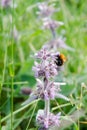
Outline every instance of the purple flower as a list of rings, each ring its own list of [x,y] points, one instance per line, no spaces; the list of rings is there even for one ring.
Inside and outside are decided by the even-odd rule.
[[[63,25],[63,22],[53,20],[49,18],[44,18],[43,21],[43,25],[45,29],[49,29],[53,30],[61,25]]]
[[[40,77],[45,76],[44,66],[43,66],[40,64],[36,62],[35,61],[35,65],[32,69],[35,73],[35,77]]]
[[[59,48],[63,48],[71,51],[74,51],[74,49],[70,47],[67,45],[66,46],[65,40],[64,42],[62,38],[58,38],[53,40],[52,40],[49,42],[47,47],[51,49],[54,48],[55,50]]]
[[[11,0],[1,0],[1,4],[3,8],[4,7],[10,6],[11,2]]]
[[[35,62],[35,66],[32,68],[35,73],[35,77],[38,78],[38,77],[42,77],[47,79],[52,78],[58,74],[57,67],[57,65],[55,63],[55,57],[56,59],[55,53],[49,52],[46,47],[44,47],[36,54],[36,58],[42,60],[38,63],[39,62]],[[57,54],[59,54],[58,52]]]
[[[45,91],[44,92],[44,99],[46,100],[50,99],[54,99],[55,98],[56,88],[53,82],[49,82],[47,86]]]
[[[48,116],[46,115],[45,114],[43,110],[39,110],[36,118],[36,121],[39,126],[43,128],[47,128],[45,129],[55,126],[59,126],[60,124],[60,114],[62,113],[58,113],[57,115],[55,115],[51,113],[50,112]]]
[[[50,99],[54,99],[56,95],[56,93],[60,91],[60,86],[59,85],[54,83],[55,82],[49,81],[47,82],[46,87],[44,84],[41,80],[37,79],[38,84],[37,85],[37,89],[35,93],[37,96],[39,98],[47,100]]]
[[[56,11],[53,6],[49,6],[47,3],[43,2],[38,4],[39,11],[36,13],[43,17],[47,17],[51,15]]]
[[[57,69],[57,67],[54,61],[52,61],[48,62],[50,61],[44,61],[40,63],[35,62],[35,67],[34,65],[33,70],[35,73],[35,77],[38,77],[36,78],[40,77],[44,77],[48,79],[57,75],[58,74]]]
[[[44,47],[35,55],[36,57],[37,58],[42,60],[46,60],[49,59],[51,55],[50,54],[46,47]]]

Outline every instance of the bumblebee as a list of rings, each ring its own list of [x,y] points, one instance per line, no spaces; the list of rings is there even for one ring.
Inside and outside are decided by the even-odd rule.
[[[66,60],[66,58],[64,54],[58,54],[57,56],[56,54],[56,58],[55,62],[57,66],[62,66]]]

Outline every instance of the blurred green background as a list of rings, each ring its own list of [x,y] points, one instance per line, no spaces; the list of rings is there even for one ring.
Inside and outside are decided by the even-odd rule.
[[[34,110],[35,104],[30,105],[28,108],[21,110],[21,104],[29,97],[22,94],[20,89],[23,87],[28,87],[35,90],[36,81],[34,77],[34,74],[32,70],[32,66],[34,65],[34,59],[33,57],[34,53],[40,49],[44,43],[48,42],[52,38],[51,34],[49,30],[42,30],[42,21],[38,17],[36,13],[38,10],[37,6],[38,2],[42,2],[45,0],[14,0],[14,8],[11,7],[5,8],[0,7],[0,95],[1,93],[0,103],[1,119],[5,119],[7,117],[8,120],[3,120],[1,126],[2,130],[10,130],[10,123],[9,123],[12,118],[6,116],[14,111],[20,110],[20,112],[13,116],[13,130],[27,130],[26,128],[33,130],[37,130],[35,123],[35,117],[38,110],[45,107],[43,101],[39,101],[36,107],[35,112]],[[67,45],[75,49],[72,51],[67,50],[63,49],[60,49],[60,52],[65,54],[67,58],[67,62],[65,64],[64,71],[60,73],[56,80],[58,81],[62,81],[66,82],[66,86],[62,87],[62,93],[70,98],[72,103],[69,106],[63,107],[60,109],[56,109],[55,112],[56,113],[61,110],[63,116],[69,113],[72,114],[76,111],[81,109],[85,111],[82,119],[83,123],[76,124],[76,128],[73,124],[72,126],[68,125],[66,126],[66,130],[86,130],[87,128],[87,86],[86,87],[87,81],[87,6],[87,0],[53,0],[49,3],[55,3],[55,8],[59,8],[61,10],[53,15],[53,19],[56,20],[63,21],[65,25],[56,30],[58,35],[66,39]],[[63,104],[67,104],[67,102],[63,100],[58,100],[59,105]],[[52,101],[51,106],[53,108],[57,106],[56,102]],[[31,112],[32,113],[32,120],[31,117]],[[29,121],[30,119],[30,124]],[[29,126],[28,125],[29,122]]]

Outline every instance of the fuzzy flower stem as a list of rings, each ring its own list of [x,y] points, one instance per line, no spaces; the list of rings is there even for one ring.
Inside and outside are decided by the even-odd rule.
[[[50,29],[54,40],[56,37],[56,33],[54,28],[50,27]]]
[[[45,114],[48,118],[49,115],[50,109],[50,100],[48,99],[49,100],[45,100]]]
[[[49,99],[45,99],[45,114],[48,118],[49,115],[50,109],[50,100]],[[44,88],[46,88],[49,81],[48,82],[47,78],[44,78]]]

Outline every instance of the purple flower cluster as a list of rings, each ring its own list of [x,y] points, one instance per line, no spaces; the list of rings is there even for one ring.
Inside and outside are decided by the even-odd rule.
[[[46,61],[48,62],[41,62],[40,64],[36,62],[35,61],[35,66],[33,68],[34,73],[35,71],[35,76],[36,78],[41,77],[45,77],[47,79],[54,77],[56,74],[57,76],[57,67],[55,63],[51,61],[50,62]]]
[[[54,29],[64,24],[63,23],[63,22],[56,21],[49,18],[44,18],[43,21],[43,25],[45,29]]]
[[[47,129],[55,125],[58,126],[60,125],[60,117],[61,113],[59,113],[56,115],[55,115],[51,113],[50,112],[48,116],[46,116],[44,111],[43,110],[39,110],[37,114],[37,116],[36,120],[38,125],[41,126],[43,127],[41,128]]]
[[[64,25],[64,23],[60,21],[53,20],[52,17],[51,17],[54,12],[58,11],[58,9],[56,10],[54,6],[55,5],[49,5],[49,3],[45,2],[41,2],[43,3],[39,3],[38,6],[39,9],[38,14],[41,18],[43,23],[43,29],[49,29],[51,32],[53,36],[53,39],[49,42],[47,47],[50,49],[52,49],[52,48],[56,50],[58,49],[56,48],[62,48],[72,51],[73,51],[75,50],[67,45],[66,44],[62,38],[61,37],[57,37],[56,34],[55,30],[59,27],[63,25]]]
[[[36,58],[45,60],[50,58],[51,54],[50,53],[47,49],[48,48],[44,47],[36,54]]]
[[[57,66],[55,61],[56,57],[59,53],[55,53],[48,51],[48,49],[44,47],[39,51],[39,52],[35,54],[35,58],[37,59],[37,62],[35,62],[35,66],[33,68],[34,73],[35,71],[35,76],[37,79],[37,88],[34,94],[36,95],[36,97],[41,99],[45,101],[46,102],[50,101],[51,100],[55,99],[56,95],[60,92],[60,83],[55,83],[53,80],[56,75],[58,75],[58,71]],[[59,120],[60,116],[52,114],[53,113],[48,114],[44,114],[44,111],[43,114],[37,115],[37,121],[36,119],[38,126],[39,124],[39,127],[46,129],[52,126],[57,125],[59,126],[59,122],[61,122]],[[45,106],[45,113],[49,113],[49,105]]]
[[[59,93],[60,91],[60,85],[58,84],[56,84],[52,81],[48,81],[45,87],[44,84],[44,83],[39,80],[36,81],[38,81],[36,93],[37,97],[45,100],[54,99],[55,99],[56,95],[56,93]]]
[[[40,3],[38,5],[39,12],[38,10],[37,14],[43,17],[46,17],[47,15],[47,17],[52,15],[56,10],[55,9],[52,5],[50,6],[49,6],[44,2]]]
[[[57,65],[55,64],[55,60],[53,58],[54,53],[53,56],[51,52],[50,54],[47,49],[43,47],[36,55],[36,58],[41,60],[40,63],[36,62],[35,61],[35,66],[33,68],[34,73],[35,71],[35,76],[36,78],[43,77],[47,79],[49,79],[57,75],[58,74],[57,69]]]

